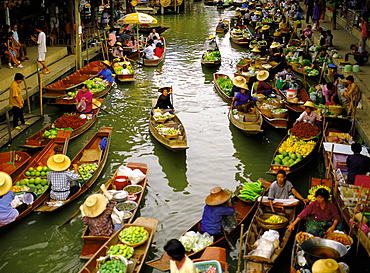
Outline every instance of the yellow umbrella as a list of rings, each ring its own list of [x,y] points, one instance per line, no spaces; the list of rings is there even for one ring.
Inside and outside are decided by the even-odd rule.
[[[118,23],[124,23],[128,24],[131,23],[142,24],[146,24],[157,23],[157,20],[153,17],[147,14],[143,13],[131,13],[123,17],[118,20]]]

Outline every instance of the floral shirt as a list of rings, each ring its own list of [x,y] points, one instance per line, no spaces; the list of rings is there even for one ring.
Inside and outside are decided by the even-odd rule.
[[[88,225],[90,231],[90,235],[97,236],[110,236],[112,235],[114,231],[114,227],[111,215],[116,204],[115,200],[110,200],[105,210],[101,214],[96,217],[92,217],[84,216],[82,219],[83,224]]]

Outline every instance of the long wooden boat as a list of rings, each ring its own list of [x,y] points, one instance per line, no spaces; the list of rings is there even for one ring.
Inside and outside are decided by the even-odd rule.
[[[135,81],[134,72],[134,70],[130,61],[126,60],[123,61],[113,62],[112,66],[116,74],[116,76],[115,78],[120,82],[130,82]],[[126,68],[130,71],[132,71],[132,73],[123,75],[120,72],[121,68],[122,70],[123,65],[126,65]]]
[[[230,40],[234,43],[240,45],[248,46],[249,43],[252,37],[252,35],[248,28],[242,31],[234,29],[230,31]]]
[[[47,165],[47,161],[49,157],[55,154],[54,148],[57,146],[61,147],[62,153],[66,154],[67,149],[69,141],[69,135],[68,135],[70,131],[65,131],[65,138],[59,137],[55,138],[47,144],[45,148],[39,153],[34,158],[27,166],[35,169],[39,166],[46,167]],[[19,214],[17,218],[12,222],[6,225],[0,225],[0,229],[6,228],[15,224],[37,208],[40,205],[44,202],[49,195],[50,187],[43,192],[37,195],[36,199],[33,202],[26,210]],[[13,182],[13,187],[17,182],[27,178],[26,173],[28,170],[28,168],[22,172]]]
[[[229,28],[229,24],[230,24],[229,20],[224,19],[223,22],[225,26],[225,28],[217,28],[218,24],[216,27],[216,33],[219,34],[223,34],[227,32]]]
[[[89,230],[87,226],[86,226],[81,236],[84,241],[84,244],[81,251],[80,256],[81,259],[90,259],[110,237],[108,236],[99,236],[91,235]],[[138,205],[138,207],[132,211],[132,217],[126,220],[128,224],[132,222],[138,210],[144,195],[148,179],[148,175],[149,171],[147,164],[143,163],[137,163],[129,162],[125,166],[133,170],[138,169],[144,173],[145,177],[139,185],[143,186],[143,191],[137,195],[137,199],[135,201]],[[117,170],[112,178],[105,184],[107,189],[110,190],[116,189],[115,188],[114,180],[117,175]]]
[[[265,122],[278,129],[286,129],[288,128],[289,114],[287,113],[286,117],[274,117],[269,115],[262,109],[261,108],[261,103],[257,102],[256,105],[256,106],[258,110],[261,114]]]
[[[139,28],[139,32],[142,33],[149,35],[152,31],[152,29],[155,29],[158,34],[162,34],[163,33],[171,27],[168,26],[140,26]]]
[[[215,5],[215,1],[213,0],[204,0],[204,4],[210,6],[211,6]]]
[[[113,131],[113,127],[102,127],[89,141],[71,161],[71,166],[77,168],[82,165],[87,164],[96,164],[97,168],[89,179],[83,181],[83,183],[78,191],[72,196],[58,205],[59,206],[48,205],[55,200],[52,200],[49,196],[42,205],[35,210],[39,212],[52,212],[61,209],[81,195],[89,189],[93,185],[100,175],[105,165],[108,155],[111,137]],[[100,143],[105,137],[107,140],[104,151],[100,149]]]
[[[163,62],[165,58],[166,52],[166,43],[164,37],[160,37],[161,40],[163,44],[163,48],[164,50],[162,56],[158,59],[143,59],[143,65],[145,66],[149,66],[153,67],[157,66]]]
[[[138,217],[133,224],[125,224],[104,244],[84,266],[78,273],[97,273],[99,269],[97,261],[98,258],[106,256],[107,250],[113,245],[122,244],[119,238],[119,234],[122,230],[131,226],[136,226],[143,227],[149,232],[149,237],[147,241],[143,244],[135,248],[134,254],[130,259],[134,263],[128,266],[127,272],[133,273],[137,273],[141,272],[142,268],[149,253],[157,228],[159,222],[157,219],[146,217]]]
[[[205,58],[207,54],[208,50],[207,52],[203,53],[201,59],[201,64],[208,67],[212,67],[221,65],[221,57],[216,57],[215,60],[205,60]],[[219,50],[214,50],[217,51],[219,52]]]
[[[274,159],[279,153],[279,148],[282,144],[284,141],[288,139],[290,135],[288,133],[282,140],[277,147],[272,158],[270,169],[265,173],[277,175],[276,174],[279,170],[283,170],[288,174],[292,172],[296,171],[301,168],[308,164],[312,159],[316,158],[320,146],[321,140],[321,135],[317,138],[311,139],[316,143],[314,148],[313,149],[307,156],[302,158],[301,161],[298,162],[291,166],[277,165],[275,163]]]
[[[104,68],[103,64],[99,61],[94,61],[69,76],[43,88],[43,98],[56,98],[61,97],[67,94],[68,92],[73,91],[86,80],[90,79],[94,75]]]
[[[236,115],[233,114],[233,110],[237,110],[233,108],[233,104],[232,104],[229,110],[228,115],[229,121],[238,129],[243,133],[248,136],[256,135],[257,134],[263,132],[262,126],[263,120],[262,116],[255,106],[252,111],[248,113],[238,111],[238,114]]]
[[[31,136],[26,139],[26,143],[24,145],[20,145],[21,147],[30,148],[38,148],[43,147],[48,143],[50,142],[50,139],[43,136],[44,132],[51,129],[53,125],[48,125],[48,126]],[[89,129],[95,122],[98,116],[100,109],[101,108],[95,107],[97,108],[93,109],[93,114],[89,120],[84,124],[80,127],[76,129],[71,132],[70,137],[72,139],[80,135]],[[98,99],[97,101],[101,104],[103,101],[103,99]]]
[[[27,163],[30,161],[31,157],[27,152],[19,151],[10,151],[6,152],[0,153],[0,170],[9,174],[13,180],[18,177],[21,173],[28,165]]]
[[[231,103],[232,99],[232,97],[226,94],[224,90],[218,83],[218,79],[222,78],[229,79],[232,83],[232,81],[228,75],[218,73],[214,73],[213,75],[214,81],[214,86],[216,90],[223,99],[228,102]]]
[[[216,260],[217,261],[221,264],[222,272],[224,273],[228,273],[228,264],[226,258],[226,248],[216,247],[212,246],[214,247],[206,247],[200,258],[195,259],[191,260],[195,263],[195,266],[197,262],[212,261]]]
[[[248,254],[255,249],[254,245],[256,241],[260,238],[266,229],[261,227],[258,222],[258,217],[262,215],[269,207],[261,204],[257,209],[255,214],[249,226],[245,242],[244,263],[244,272],[248,273],[259,272],[264,272],[266,273],[270,271],[279,257],[283,251],[289,240],[292,234],[292,231],[288,231],[285,227],[284,230],[280,232],[279,246],[274,252],[270,258],[262,257]],[[288,220],[290,225],[295,219],[296,215],[296,206],[292,207],[285,207],[283,212]],[[276,211],[282,213],[278,208]]]
[[[232,199],[232,203],[234,208],[237,213],[236,214],[238,225],[228,233],[228,238],[235,238],[239,236],[240,232],[241,224],[247,225],[251,221],[252,216],[255,212],[258,205],[257,201],[253,202],[245,202],[235,196]],[[166,271],[170,269],[170,261],[169,256],[164,252],[160,258],[152,261],[147,262],[148,265],[162,271]],[[225,235],[215,241],[208,247],[223,247],[227,245]],[[205,249],[203,249],[196,252],[191,251],[186,253],[189,258],[194,259],[201,257]],[[183,235],[190,231],[194,231],[195,232],[199,231],[201,219],[194,224],[187,230],[181,235]],[[271,183],[266,180],[261,180],[266,191],[270,187]]]
[[[301,106],[308,100],[310,100],[310,97],[305,86],[304,85],[300,80],[298,80],[300,83],[297,92],[298,103],[293,102],[292,99],[287,97],[286,93],[279,89],[277,89],[278,94],[284,98],[287,101],[286,106],[286,107],[294,112],[301,113],[299,112],[303,112],[304,109]]]

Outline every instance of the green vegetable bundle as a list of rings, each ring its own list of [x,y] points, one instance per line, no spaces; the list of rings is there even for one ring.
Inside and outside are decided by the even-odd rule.
[[[238,196],[241,199],[248,201],[254,201],[259,197],[263,190],[262,182],[259,180],[256,181],[258,182],[252,182],[248,183],[248,182],[243,183],[243,187],[240,190]]]
[[[232,88],[233,88],[233,84],[230,78],[223,78],[221,77],[217,79],[217,83],[226,95],[230,96]]]

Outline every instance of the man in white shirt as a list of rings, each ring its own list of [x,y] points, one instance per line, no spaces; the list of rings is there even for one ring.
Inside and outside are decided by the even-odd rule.
[[[38,37],[37,41],[35,37],[31,37],[32,40],[37,44],[38,44],[38,59],[39,63],[43,66],[42,72],[43,74],[47,74],[51,72],[50,71],[45,62],[47,49],[46,48],[46,36],[44,32],[41,29],[37,28],[34,30],[38,33]]]
[[[155,46],[154,48],[153,43],[151,43],[142,51],[145,55],[143,56],[147,59],[154,59],[154,52]]]

